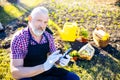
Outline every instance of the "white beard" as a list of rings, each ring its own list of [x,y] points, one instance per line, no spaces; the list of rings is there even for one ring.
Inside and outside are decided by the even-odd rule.
[[[34,27],[32,23],[29,22],[29,25],[35,35],[39,37],[42,35],[45,30],[39,30]]]

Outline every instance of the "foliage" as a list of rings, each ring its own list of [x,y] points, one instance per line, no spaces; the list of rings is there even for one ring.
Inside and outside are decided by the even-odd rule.
[[[28,0],[21,0],[21,4],[22,3],[28,7],[31,8],[35,7],[44,1],[42,0],[30,0],[32,1]]]
[[[20,19],[18,18],[23,15],[23,13],[24,15],[27,10],[31,10],[32,8],[36,6],[42,2],[42,0],[31,0],[33,1],[25,0],[19,0],[22,2],[18,4],[14,3],[16,4],[12,3],[10,3],[5,0],[1,0],[3,1],[0,1],[0,22],[1,22],[5,25],[6,24],[12,20],[16,18]]]
[[[80,35],[85,38],[88,38],[89,32],[88,34],[88,30],[83,27],[80,29]]]
[[[72,57],[78,57],[79,55],[76,50],[75,50],[71,52],[70,55]]]
[[[24,11],[20,11],[17,7],[12,4],[8,3],[4,3],[6,4],[2,5],[0,12],[0,17],[4,17],[5,18],[0,18],[0,22],[4,23],[2,24],[7,24],[9,21],[19,17],[23,15],[24,13]]]
[[[10,57],[8,53],[5,49],[0,49],[0,80],[13,80],[13,79],[10,72]]]

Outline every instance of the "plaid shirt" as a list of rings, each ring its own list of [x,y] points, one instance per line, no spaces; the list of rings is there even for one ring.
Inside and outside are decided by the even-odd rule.
[[[24,59],[28,51],[28,47],[29,39],[30,35],[29,37],[28,27],[24,29],[20,31],[19,31],[16,33],[15,34],[12,39],[11,44],[11,58],[16,59]],[[51,53],[55,51],[56,51],[55,45],[54,44],[54,40],[51,34],[46,31],[44,32],[47,37],[48,37],[50,50]],[[44,38],[46,37],[43,35],[41,41],[38,43],[41,44],[46,43],[48,41]],[[36,45],[36,43],[32,40],[30,40],[30,44],[32,45]]]

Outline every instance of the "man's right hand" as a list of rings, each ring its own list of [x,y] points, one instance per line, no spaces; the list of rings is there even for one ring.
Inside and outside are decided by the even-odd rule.
[[[44,67],[45,72],[46,71],[52,68],[56,61],[58,61],[62,55],[63,54],[59,54],[60,52],[60,50],[58,50],[54,52],[49,56],[48,57],[46,61],[43,65]]]
[[[58,59],[63,55],[58,53],[61,51],[58,50],[54,52],[47,58],[47,59],[45,63],[31,67],[25,67],[23,66],[24,60],[25,59],[11,59],[10,63],[12,76],[16,79],[18,80],[19,79],[23,78],[32,77],[42,73],[45,71],[46,71],[52,68],[56,61],[60,60]]]

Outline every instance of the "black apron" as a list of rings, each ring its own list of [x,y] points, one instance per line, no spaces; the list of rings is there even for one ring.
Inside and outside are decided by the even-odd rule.
[[[47,41],[47,43],[39,44],[34,40],[33,40],[29,30],[28,30],[30,38],[29,37],[28,52],[24,60],[24,67],[31,67],[42,64],[47,60],[47,53],[50,52],[49,47],[49,42],[47,37],[43,32],[43,37],[44,35]],[[60,68],[58,68],[54,66],[55,67],[53,67],[49,70],[33,77],[32,78],[31,76],[32,80],[63,80],[60,78],[64,76],[69,72],[67,70]],[[31,45],[30,40],[32,40],[37,44],[35,45]]]

